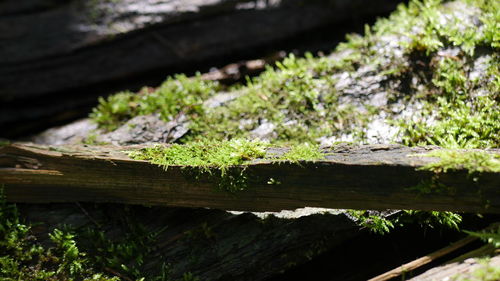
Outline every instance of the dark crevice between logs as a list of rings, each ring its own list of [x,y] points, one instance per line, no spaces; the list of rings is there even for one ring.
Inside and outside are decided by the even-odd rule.
[[[367,280],[409,262],[443,248],[467,236],[465,233],[457,230],[441,228],[424,228],[415,224],[396,229],[385,235],[379,235],[367,232],[344,243],[340,246],[326,252],[314,258],[305,264],[297,266],[281,274],[265,280],[267,281],[288,281],[311,280],[325,281],[329,280],[358,281]],[[407,280],[437,266],[445,264],[460,256],[484,245],[484,241],[478,240],[447,255],[402,276],[390,280]],[[486,216],[480,220],[477,215],[464,214],[461,229],[476,231],[483,229],[491,223],[499,220],[500,216],[496,215]]]

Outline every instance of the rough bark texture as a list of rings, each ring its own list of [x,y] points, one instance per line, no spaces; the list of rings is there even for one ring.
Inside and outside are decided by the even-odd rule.
[[[428,152],[433,148],[411,148],[395,145],[377,145],[356,147],[340,146],[328,152],[324,160],[299,163],[274,163],[268,160],[257,160],[247,166],[245,172],[248,176],[248,185],[245,190],[234,193],[217,190],[219,178],[201,176],[195,180],[192,173],[178,166],[173,166],[165,170],[148,162],[129,159],[123,151],[132,147],[95,146],[60,146],[56,147],[22,144],[14,144],[0,149],[0,183],[5,185],[7,199],[14,202],[72,202],[79,201],[147,204],[186,207],[208,207],[228,210],[271,211],[304,207],[346,208],[353,209],[409,209],[495,213],[500,213],[500,174],[485,172],[472,178],[465,169],[441,174],[438,180],[441,185],[446,187],[424,195],[416,186],[433,181],[433,172],[416,169],[439,159],[409,155]],[[277,154],[284,152],[278,149],[269,151]],[[270,179],[281,184],[269,184]]]
[[[201,280],[265,280],[290,268],[308,261],[325,252],[368,233],[360,231],[358,226],[344,214],[332,215],[317,214],[292,220],[273,217],[263,219],[249,213],[237,215],[218,210],[200,209],[130,206],[111,204],[47,204],[43,205],[29,204],[18,204],[22,215],[33,225],[33,234],[41,239],[42,243],[48,242],[47,234],[63,225],[70,225],[79,231],[99,225],[98,229],[113,241],[119,241],[126,235],[132,233],[131,226],[138,223],[145,227],[145,233],[152,233],[164,229],[154,241],[152,252],[147,255],[144,273],[155,274],[162,262],[170,266],[169,280],[181,280],[184,273],[190,272]],[[79,244],[80,249],[86,249],[84,238]],[[121,272],[120,268],[112,268],[113,271]]]
[[[392,0],[363,1],[327,0],[306,1],[302,0],[243,1],[239,0],[219,0],[203,1],[197,0],[153,1],[131,0],[110,1],[106,0],[90,1],[77,0],[59,1],[38,0],[28,1],[7,0],[0,3],[0,130],[4,134],[22,131],[23,127],[9,128],[14,121],[35,121],[69,109],[77,110],[79,106],[88,105],[99,95],[107,90],[103,83],[124,80],[131,76],[157,69],[186,69],[186,65],[194,65],[204,61],[245,52],[321,25],[336,23],[351,18],[354,12],[357,17],[380,14],[392,10],[398,1]],[[70,112],[57,118],[64,119],[77,114]]]

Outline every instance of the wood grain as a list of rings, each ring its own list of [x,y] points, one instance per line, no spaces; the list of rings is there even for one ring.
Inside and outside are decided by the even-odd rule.
[[[486,173],[471,177],[465,169],[439,175],[439,183],[450,188],[426,194],[413,187],[432,180],[434,173],[416,169],[439,159],[417,156],[436,148],[410,148],[396,145],[340,146],[329,150],[324,160],[312,162],[291,163],[257,160],[247,166],[245,171],[249,177],[248,188],[240,192],[232,193],[217,189],[217,180],[212,178],[194,179],[180,167],[174,165],[166,170],[148,162],[129,159],[125,151],[139,147],[87,146],[61,146],[55,147],[26,144],[14,144],[0,148],[0,185],[4,185],[8,201],[34,203],[67,202],[108,202],[186,207],[204,207],[228,210],[263,211],[274,211],[308,206],[313,207],[361,209],[408,209],[492,213],[500,213],[500,173]],[[276,185],[267,184],[271,178],[280,183]]]

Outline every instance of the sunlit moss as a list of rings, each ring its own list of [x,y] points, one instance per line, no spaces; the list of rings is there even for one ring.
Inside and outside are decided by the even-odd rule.
[[[337,137],[350,134],[354,141],[366,142],[366,130],[374,116],[385,110],[387,120],[396,119],[392,124],[400,129],[400,137],[403,143],[410,145],[434,144],[447,147],[499,147],[500,118],[498,104],[500,84],[498,49],[500,40],[498,35],[499,9],[498,1],[478,0],[456,1],[443,4],[438,0],[412,1],[408,5],[401,4],[389,18],[379,20],[372,28],[366,26],[364,36],[349,35],[346,42],[339,45],[332,56],[297,58],[291,55],[244,85],[239,84],[232,86],[229,90],[238,92],[238,97],[216,108],[207,108],[202,102],[224,89],[215,82],[203,81],[200,77],[190,78],[180,75],[169,78],[158,89],[144,90],[138,95],[126,91],[102,100],[91,116],[103,129],[112,130],[134,116],[159,112],[163,119],[169,121],[184,113],[189,119],[189,133],[179,141],[186,143],[196,140],[211,139],[254,138],[254,131],[261,126],[271,127],[273,132],[268,138],[272,143],[313,143],[324,137]],[[422,104],[421,111],[416,112],[409,118],[400,116],[384,107],[339,102],[343,93],[337,89],[338,78],[334,74],[345,73],[355,75],[358,69],[370,66],[387,80],[379,86],[391,95],[390,99],[395,102]],[[488,67],[478,78],[470,79],[470,68],[477,58],[478,52],[490,58],[483,63]],[[385,53],[387,40],[396,41],[398,46],[395,50]],[[450,48],[458,49],[453,55],[439,53]],[[413,80],[417,81],[417,85],[403,84]],[[403,54],[400,58],[395,54],[399,49]],[[404,83],[398,87],[392,86],[399,81]]]
[[[219,188],[225,190],[233,192],[244,189],[247,184],[247,176],[245,173],[245,168],[238,166],[248,163],[252,160],[259,158],[263,158],[266,154],[265,148],[267,144],[258,140],[250,141],[242,139],[235,139],[227,141],[203,140],[183,145],[175,144],[168,147],[159,146],[159,145],[137,151],[130,152],[129,156],[134,159],[139,160],[146,160],[167,169],[171,166],[181,166],[192,176],[199,177],[197,176],[205,175],[216,181]]]
[[[420,169],[430,170],[436,173],[445,173],[449,170],[454,170],[465,169],[470,173],[491,172],[500,173],[500,154],[490,153],[483,151],[446,150],[436,150],[423,155],[429,157],[438,157],[441,161],[429,164]]]
[[[279,158],[280,160],[293,162],[302,161],[311,161],[320,160],[324,158],[324,154],[320,150],[319,145],[306,143],[292,146],[289,151],[285,153],[282,157]]]

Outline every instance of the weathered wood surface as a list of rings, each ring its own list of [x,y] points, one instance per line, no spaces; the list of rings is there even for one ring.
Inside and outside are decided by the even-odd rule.
[[[489,244],[463,255],[452,261],[442,265],[433,268],[413,278],[409,279],[409,281],[433,281],[456,280],[479,280],[476,271],[480,271],[487,272],[486,268],[500,268],[500,249],[495,249],[493,245]],[[488,258],[487,261],[484,259]]]
[[[337,23],[354,18],[377,15],[393,10],[400,0],[379,0],[367,2],[363,0],[259,0],[255,1],[229,0],[168,0],[146,1],[140,0],[98,1],[74,0],[63,1],[41,0],[22,1],[14,0],[0,1],[0,135],[5,136],[20,132],[28,125],[46,118],[55,118],[54,114],[80,109],[95,103],[96,97],[116,90],[142,86],[149,83],[151,71],[162,70],[161,78],[168,73],[199,69],[202,62],[209,62],[252,54],[257,47],[268,46],[276,42],[317,27]],[[131,85],[129,78],[144,75],[136,84]],[[79,114],[70,112],[59,118],[63,120]]]
[[[472,242],[473,242],[479,239],[476,237],[468,236],[444,248],[423,257],[417,259],[411,262],[404,264],[399,267],[370,279],[367,281],[385,281],[392,280],[401,276],[407,273],[417,269],[423,266],[457,250],[464,247]]]
[[[60,203],[58,204],[17,204],[21,214],[33,227],[31,233],[40,239],[42,243],[50,241],[48,235],[53,229],[68,225],[77,229],[77,233],[88,228],[98,229],[113,241],[120,241],[132,233],[137,233],[137,223],[145,228],[143,232],[149,234],[164,229],[153,242],[151,252],[144,257],[145,263],[142,272],[155,276],[160,275],[158,271],[163,263],[170,265],[169,280],[182,280],[183,273],[190,272],[201,280],[220,280],[249,281],[270,280],[271,277],[319,256],[323,253],[345,244],[354,243],[358,237],[369,236],[368,231],[364,232],[345,214],[317,214],[294,219],[289,219],[273,217],[262,219],[250,213],[235,215],[225,211],[199,208],[183,208],[149,207],[112,204],[80,204]],[[78,241],[78,248],[90,255],[101,254],[91,242],[84,239]],[[350,268],[340,264],[338,269],[348,273]],[[110,269],[127,276],[119,267]],[[77,238],[85,238],[78,234]]]
[[[355,209],[409,209],[495,213],[500,213],[500,174],[486,172],[472,178],[465,169],[440,175],[439,182],[450,189],[424,194],[413,187],[432,180],[434,173],[416,169],[439,159],[415,156],[415,154],[429,152],[433,148],[410,148],[396,145],[340,146],[328,151],[325,160],[295,164],[291,163],[275,163],[265,160],[258,160],[247,166],[246,172],[250,178],[248,188],[243,191],[232,193],[217,190],[217,181],[207,178],[193,179],[179,167],[171,166],[167,170],[144,161],[130,160],[123,151],[132,147],[95,146],[61,146],[55,147],[24,144],[13,144],[0,149],[0,184],[4,184],[8,201],[16,202],[71,202],[76,201],[109,202],[190,207],[205,207],[229,210],[269,211],[306,207],[346,208]],[[271,179],[281,184],[272,185],[267,182]]]

